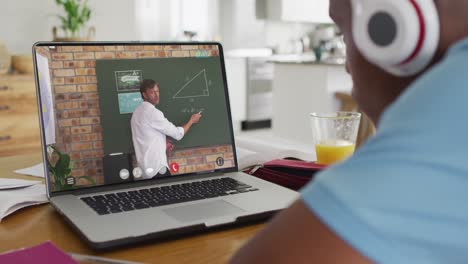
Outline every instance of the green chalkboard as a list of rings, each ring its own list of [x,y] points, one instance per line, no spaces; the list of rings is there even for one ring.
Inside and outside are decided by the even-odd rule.
[[[192,114],[202,111],[202,118],[199,123],[194,125],[181,141],[174,141],[177,149],[222,144],[231,144],[232,137],[230,120],[228,116],[227,104],[220,57],[204,57],[194,58],[162,58],[140,59],[96,60],[96,68],[103,134],[104,151],[106,155],[111,153],[122,152],[133,152],[133,145],[131,135],[130,120],[134,109],[139,103],[139,91],[135,89],[134,79],[154,79],[159,83],[160,93],[160,104],[155,106],[162,111],[168,120],[178,126],[185,124]]]

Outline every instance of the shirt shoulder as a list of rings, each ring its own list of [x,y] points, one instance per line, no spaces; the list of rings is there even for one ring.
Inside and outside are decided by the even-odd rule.
[[[151,119],[156,117],[157,118],[163,118],[164,116],[164,114],[152,104],[147,102],[142,102],[135,111],[138,111],[139,115],[141,115],[146,119],[150,118]]]
[[[425,74],[414,82],[384,113],[381,120],[385,130],[386,125],[401,122],[402,119],[411,122],[422,119],[426,120],[441,117],[452,111],[454,112],[465,107],[468,91],[465,87],[468,80],[466,72],[468,65],[468,40],[457,45],[450,50],[444,59]],[[447,120],[444,118],[439,120],[442,121]],[[405,116],[405,118],[400,119],[401,116]]]

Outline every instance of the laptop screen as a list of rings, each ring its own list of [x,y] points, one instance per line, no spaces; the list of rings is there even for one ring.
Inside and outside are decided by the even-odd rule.
[[[232,127],[221,46],[215,43],[174,43],[170,44],[136,43],[41,43],[34,46],[43,140],[46,147],[49,191],[54,192],[105,185],[217,171],[231,171],[237,167],[234,151]]]

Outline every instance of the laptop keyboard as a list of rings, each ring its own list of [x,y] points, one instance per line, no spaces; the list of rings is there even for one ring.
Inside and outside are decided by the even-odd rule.
[[[251,186],[235,180],[231,178],[219,178],[217,179],[207,180],[187,183],[144,189],[84,197],[80,198],[100,215],[130,211],[134,210],[167,205],[204,199],[255,191],[259,190]]]

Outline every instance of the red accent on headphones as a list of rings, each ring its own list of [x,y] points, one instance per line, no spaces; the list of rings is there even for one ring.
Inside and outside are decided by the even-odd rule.
[[[407,63],[413,60],[418,54],[421,50],[426,36],[426,27],[423,16],[422,12],[418,4],[413,0],[409,0],[414,7],[416,11],[418,17],[420,29],[420,32],[418,42],[415,49],[409,56],[409,57],[397,65],[402,65]]]

